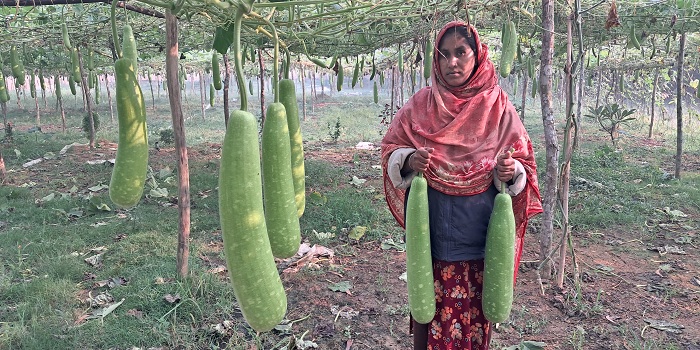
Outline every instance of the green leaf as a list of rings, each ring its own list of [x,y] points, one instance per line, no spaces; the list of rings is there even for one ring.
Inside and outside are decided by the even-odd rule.
[[[166,188],[158,187],[160,188],[155,188],[150,190],[149,195],[154,198],[161,198],[168,197],[168,192],[167,188]]]
[[[356,226],[349,232],[348,237],[357,241],[361,239],[365,234],[367,231],[367,227],[363,226]]]
[[[233,38],[234,28],[233,24],[226,27],[217,27],[214,38],[213,47],[216,51],[225,56],[233,42]]]
[[[107,189],[110,187],[107,185],[101,184],[103,185],[99,185],[93,186],[88,188],[89,191],[93,192],[97,192],[102,190]]]
[[[405,248],[405,243],[399,242],[395,242],[393,239],[389,238],[384,240],[381,243],[381,249],[385,250],[394,249],[398,250],[399,251],[405,251],[406,247]]]
[[[41,198],[40,202],[48,202],[54,199],[55,197],[55,193],[50,193],[50,194],[42,198]]]
[[[333,284],[329,286],[329,289],[336,292],[348,292],[352,287],[352,285],[350,281],[340,281],[340,282]]]
[[[90,204],[89,209],[93,211],[111,211],[111,208],[106,204],[102,198],[98,197],[92,197],[88,199]]]
[[[311,204],[318,205],[322,205],[326,204],[328,200],[326,196],[317,191],[313,191],[308,195],[307,199]]]

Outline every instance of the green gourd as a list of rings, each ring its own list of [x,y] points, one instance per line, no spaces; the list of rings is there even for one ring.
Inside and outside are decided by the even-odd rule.
[[[19,55],[15,47],[12,45],[10,53],[10,61],[12,74],[16,81],[16,85],[20,86],[25,84],[26,79],[26,72],[22,62],[19,57]]]
[[[211,62],[212,66],[212,73],[213,85],[215,89],[216,90],[220,90],[222,89],[222,85],[220,69],[219,62],[218,54],[214,51],[212,54],[212,58]]]
[[[54,83],[55,95],[57,99],[60,99],[62,96],[61,90],[61,86],[60,77],[58,76],[54,76]]]
[[[10,99],[6,84],[4,75],[2,71],[2,67],[0,67],[0,103],[7,103]]]
[[[72,48],[71,41],[70,43],[70,38],[68,32],[67,24],[64,21],[61,25],[62,31],[63,44],[66,49],[71,50]]]
[[[146,110],[143,95],[134,71],[134,66],[129,58],[120,58],[115,63],[116,105],[117,109],[119,129],[119,142],[115,162],[109,187],[110,199],[118,206],[128,208],[135,206],[140,200],[143,192],[148,166],[148,146],[146,120]]]
[[[88,74],[88,87],[89,89],[93,89],[95,86],[95,75],[94,71],[89,71]]]
[[[73,79],[72,75],[69,75],[67,78],[69,83],[69,87],[72,95],[75,96],[77,93],[76,88],[76,84],[74,80]]]
[[[77,48],[72,48],[71,51],[71,75],[74,82],[78,85],[80,85],[82,77],[81,76],[79,57],[78,53]]]
[[[264,215],[261,177],[260,150],[258,140],[258,124],[256,119],[251,113],[239,110],[231,113],[221,152],[219,183],[219,212],[226,259],[232,285],[236,299],[245,319],[254,330],[259,332],[271,330],[283,320],[287,307],[287,298],[272,253]]]
[[[303,215],[305,208],[305,167],[304,156],[303,139],[301,131],[299,116],[299,111],[294,81],[290,79],[283,79],[279,81],[280,102],[284,105],[286,113],[291,153],[291,163],[297,213],[299,218]]]
[[[351,86],[353,88],[354,88],[358,81],[360,69],[359,59],[358,59],[355,64]]]
[[[123,56],[124,58],[128,58],[134,66],[134,72],[138,73],[138,55],[136,43],[132,27],[126,23],[123,28],[122,46]]]
[[[343,82],[344,78],[344,71],[342,65],[342,59],[338,59],[340,60],[337,60],[337,66],[338,70],[337,75],[337,80],[336,85],[337,91],[341,91],[342,89]]]
[[[30,77],[29,87],[30,89],[30,94],[31,98],[36,98],[36,90],[35,81],[36,75],[35,77],[35,72],[32,70]]]
[[[326,63],[321,60],[317,58],[313,58],[309,58],[311,62],[312,62],[318,66],[322,68],[328,68],[326,64]]]
[[[427,83],[430,78],[432,66],[433,54],[433,45],[429,37],[426,39],[424,51],[423,64],[423,76]]]
[[[100,90],[99,79],[96,74],[95,77],[95,103],[99,105],[100,103]]]
[[[43,70],[41,69],[40,69],[38,74],[40,86],[41,90],[44,91],[46,90],[45,82],[43,74]]]
[[[511,196],[505,192],[505,186],[502,182],[501,192],[496,195],[487,230],[485,249],[482,302],[483,313],[486,319],[494,323],[499,323],[507,320],[512,307],[513,297],[515,261],[515,222]]]
[[[92,71],[95,70],[94,57],[94,52],[91,50],[89,50],[88,53],[88,70]]]
[[[412,181],[406,207],[406,256],[409,309],[415,321],[422,324],[427,324],[433,320],[436,310],[436,299],[434,289],[434,279],[432,265],[427,186],[426,179],[419,173]]]
[[[505,78],[510,74],[513,62],[516,56],[517,52],[518,35],[513,21],[508,21],[503,30],[502,49],[499,70],[501,77]]]
[[[273,255],[278,258],[288,258],[294,256],[298,250],[301,240],[299,221],[297,210],[292,172],[290,139],[286,112],[283,104],[278,102],[270,105],[267,110],[261,138],[262,154],[263,193],[266,223]]]
[[[210,106],[213,107],[214,107],[215,97],[215,92],[216,92],[215,88],[213,84],[210,84],[210,97],[209,95],[210,102]]]
[[[374,103],[377,104],[378,104],[378,86],[376,81],[374,81],[373,90],[373,95]]]

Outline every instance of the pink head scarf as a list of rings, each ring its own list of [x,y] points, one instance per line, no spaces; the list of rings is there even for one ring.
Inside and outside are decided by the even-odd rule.
[[[404,227],[404,191],[394,187],[386,172],[388,160],[392,152],[400,148],[434,147],[428,170],[424,174],[429,186],[445,194],[463,196],[473,195],[486,191],[493,182],[493,172],[498,154],[514,148],[512,156],[525,167],[527,178],[526,188],[512,199],[516,222],[516,264],[519,260],[523,238],[528,219],[542,211],[534,155],[530,139],[514,107],[498,84],[494,66],[488,57],[488,47],[481,42],[474,27],[461,22],[449,22],[439,33],[433,50],[432,85],[419,91],[398,111],[382,141],[382,161],[385,193],[388,206],[399,224]],[[467,27],[474,36],[478,50],[477,66],[473,74],[462,86],[454,87],[447,85],[442,78],[438,58],[438,46],[446,32],[458,26]]]

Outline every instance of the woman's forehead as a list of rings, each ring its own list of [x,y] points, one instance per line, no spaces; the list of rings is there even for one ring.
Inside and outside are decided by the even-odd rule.
[[[443,37],[440,42],[439,48],[440,50],[464,47],[471,48],[466,39],[461,35],[457,33],[446,33]]]

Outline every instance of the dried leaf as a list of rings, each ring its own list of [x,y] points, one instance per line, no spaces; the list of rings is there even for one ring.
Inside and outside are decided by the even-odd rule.
[[[161,285],[171,283],[175,281],[175,279],[173,278],[169,278],[157,277],[154,282],[154,284],[159,285]]]
[[[331,232],[317,232],[316,230],[312,230],[312,232],[317,238],[321,240],[326,239],[330,239],[335,237],[335,233]]]
[[[341,307],[337,305],[333,305],[332,307],[331,305],[331,312],[334,316],[339,317],[339,316],[347,319],[351,319],[352,318],[359,315],[359,312],[355,310],[348,306],[345,306]]]
[[[363,179],[359,179],[357,176],[353,176],[351,181],[349,183],[355,186],[359,186],[365,183],[368,180]]]
[[[407,272],[403,272],[398,278],[398,279],[403,281],[406,282],[407,282]]]
[[[596,269],[605,272],[612,272],[614,269],[611,267],[605,265],[599,264],[597,266],[596,264]]]
[[[682,236],[674,239],[675,242],[681,244],[692,244],[693,239],[689,236]]]
[[[683,333],[684,326],[682,325],[672,323],[667,321],[661,320],[647,319],[643,320],[648,323],[650,328],[654,328],[660,330],[667,331],[672,333],[679,334]]]
[[[27,168],[42,162],[43,160],[43,158],[40,158],[27,162],[22,165],[22,167]]]
[[[605,25],[605,29],[609,30],[610,28],[619,26],[622,24],[620,24],[615,1],[613,0],[611,4],[611,5]]]
[[[126,312],[127,317],[128,316],[132,316],[142,320],[143,317],[143,312],[139,310],[135,309],[131,309]]]
[[[405,243],[401,242],[396,242],[391,238],[390,238],[383,240],[381,243],[381,249],[385,250],[394,249],[395,249],[401,252],[405,251]]]
[[[220,266],[217,266],[208,270],[207,272],[213,274],[218,274],[223,273],[227,271],[227,267],[223,265],[218,265]]]
[[[102,259],[102,255],[105,253],[100,253],[102,254],[97,254],[89,257],[83,260],[86,262],[86,263],[92,266],[96,266],[101,264]]]
[[[120,301],[109,306],[92,312],[90,316],[88,316],[88,319],[100,318],[102,319],[108,315],[112,312],[126,300],[123,297]]]
[[[176,304],[180,302],[181,300],[181,298],[179,294],[171,295],[172,294],[167,294],[164,296],[164,300],[170,304]]]
[[[107,185],[102,184],[94,186],[88,188],[89,191],[94,192],[98,192],[102,190],[109,189],[109,186]]]
[[[669,253],[676,254],[685,255],[686,253],[685,251],[677,246],[669,246],[668,245],[664,246],[656,247],[649,249],[652,250],[658,251],[659,255],[663,256]]]

